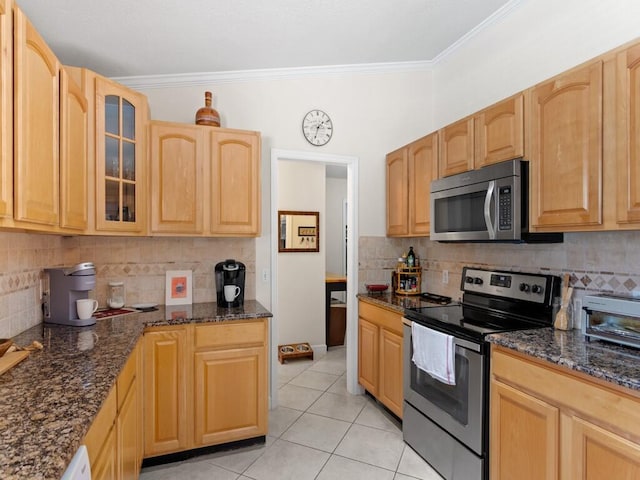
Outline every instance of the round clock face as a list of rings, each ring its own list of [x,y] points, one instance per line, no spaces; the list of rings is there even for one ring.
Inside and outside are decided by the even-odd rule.
[[[321,146],[326,144],[331,138],[333,132],[333,128],[331,120],[325,112],[315,109],[307,113],[303,119],[302,126],[303,134],[309,143],[316,146]]]

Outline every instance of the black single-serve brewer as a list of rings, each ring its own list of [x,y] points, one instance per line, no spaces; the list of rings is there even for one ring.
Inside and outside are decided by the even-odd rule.
[[[215,267],[215,278],[217,298],[217,305],[223,307],[242,307],[244,302],[245,276],[246,268],[244,264],[233,259],[228,259],[223,262],[219,262]]]

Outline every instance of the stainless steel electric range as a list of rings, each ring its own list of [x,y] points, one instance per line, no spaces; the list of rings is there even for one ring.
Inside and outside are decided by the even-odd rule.
[[[448,305],[411,308],[405,309],[404,342],[404,390],[403,435],[406,442],[447,480],[485,480],[489,478],[489,344],[484,337],[493,333],[552,326],[553,320],[553,299],[559,295],[560,278],[552,275],[519,273],[464,267],[461,285],[463,294],[461,303],[452,303]],[[438,380],[416,366],[413,360],[412,322],[452,337],[455,350],[453,363],[455,384],[450,385]]]

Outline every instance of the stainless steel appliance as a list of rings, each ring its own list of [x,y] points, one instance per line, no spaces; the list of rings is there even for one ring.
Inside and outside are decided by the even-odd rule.
[[[563,242],[563,233],[530,233],[528,212],[529,187],[528,162],[521,159],[514,159],[467,172],[435,180],[431,184],[431,240],[455,242],[490,241],[519,242]]]
[[[583,307],[581,315],[583,333],[590,339],[599,339],[624,345],[640,348],[640,298],[636,297],[601,294],[602,295],[584,295],[583,300]]]
[[[484,480],[489,478],[489,349],[486,334],[551,326],[553,322],[553,298],[559,295],[560,278],[550,275],[505,272],[464,267],[461,288],[463,292],[462,302],[441,306],[405,308],[404,343],[404,386],[403,439],[447,480]],[[411,321],[431,329],[452,336],[455,349],[455,385],[445,384],[418,368],[412,360],[413,348]]]
[[[240,307],[244,305],[245,282],[245,276],[246,268],[244,264],[233,259],[228,259],[223,262],[217,263],[214,269],[217,298],[217,305],[227,307]],[[225,298],[224,286],[238,286],[240,290],[235,299],[229,302]]]
[[[44,323],[50,323],[77,326],[85,326],[95,324],[97,318],[80,319],[77,313],[76,300],[88,298],[88,292],[96,287],[96,272],[94,264],[89,261],[65,268],[48,268],[44,270],[48,275],[49,293],[44,304]]]

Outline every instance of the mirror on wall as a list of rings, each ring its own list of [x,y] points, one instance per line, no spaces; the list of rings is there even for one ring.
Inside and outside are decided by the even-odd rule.
[[[319,252],[319,212],[291,211],[278,211],[279,224],[278,225],[278,252]]]

